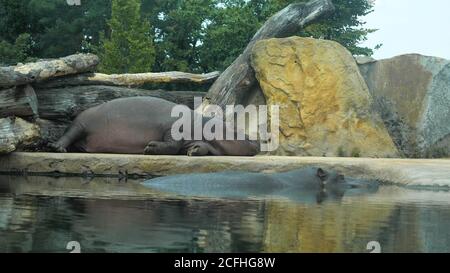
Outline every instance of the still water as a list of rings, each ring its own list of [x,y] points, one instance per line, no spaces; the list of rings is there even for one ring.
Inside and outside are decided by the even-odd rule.
[[[374,241],[379,243],[382,252],[450,252],[450,193],[443,191],[422,191],[391,186],[382,186],[377,193],[358,196],[346,196],[341,200],[325,201],[321,203],[298,203],[286,199],[248,200],[186,198],[155,192],[140,185],[140,181],[122,182],[112,178],[97,178],[89,180],[71,177],[63,178],[0,176],[0,252],[69,252],[66,248],[68,241],[79,241],[82,252],[236,252],[367,252],[367,243]]]

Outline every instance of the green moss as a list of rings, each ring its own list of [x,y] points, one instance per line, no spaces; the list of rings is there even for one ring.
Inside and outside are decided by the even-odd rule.
[[[361,157],[361,153],[359,149],[360,148],[354,148],[351,153],[351,157],[353,157],[357,158]]]
[[[346,154],[344,148],[341,146],[340,146],[337,151],[338,158],[339,157],[346,157]]]

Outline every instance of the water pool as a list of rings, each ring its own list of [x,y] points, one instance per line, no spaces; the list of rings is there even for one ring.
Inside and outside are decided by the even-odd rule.
[[[227,252],[367,252],[368,242],[378,242],[382,252],[450,252],[450,191],[423,191],[392,186],[381,186],[377,193],[358,196],[346,196],[341,200],[326,200],[322,203],[302,204],[285,199],[247,200],[195,198],[188,198],[156,192],[142,186],[139,180],[120,181],[115,178],[96,178],[88,180],[76,177],[51,178],[47,177],[0,176],[0,252],[70,252],[66,248],[68,241],[78,241],[82,252]]]

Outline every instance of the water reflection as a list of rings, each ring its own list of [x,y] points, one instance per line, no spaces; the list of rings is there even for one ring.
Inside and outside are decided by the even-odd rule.
[[[91,181],[78,178],[16,177],[0,176],[0,252],[68,252],[65,248],[68,241],[80,241],[83,252],[365,252],[368,241],[379,241],[383,252],[450,252],[450,193],[409,190],[392,187],[383,187],[374,195],[346,197],[338,202],[327,202],[320,204],[300,204],[282,200],[244,200],[190,199],[174,196],[162,195],[140,185],[139,181],[120,182],[116,179],[96,178]]]

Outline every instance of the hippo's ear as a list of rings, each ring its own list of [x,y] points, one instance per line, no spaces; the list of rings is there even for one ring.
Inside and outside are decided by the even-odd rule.
[[[317,172],[317,176],[323,181],[326,180],[326,179],[328,175],[328,173],[321,168],[318,168]]]

